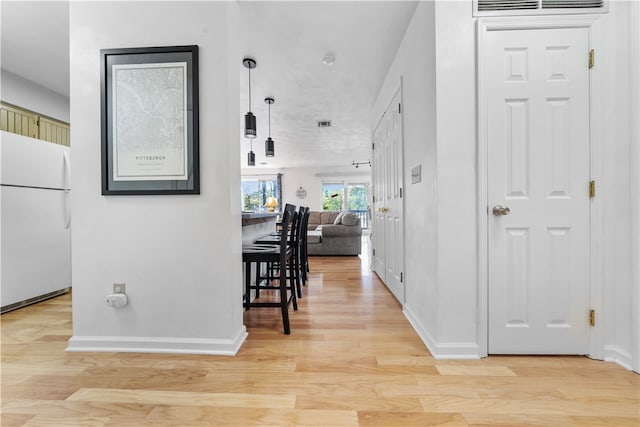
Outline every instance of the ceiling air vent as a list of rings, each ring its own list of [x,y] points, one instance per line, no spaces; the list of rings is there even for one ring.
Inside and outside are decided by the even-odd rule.
[[[572,9],[581,8],[579,9],[588,8],[603,8],[603,0],[542,0],[542,9]]]
[[[538,8],[538,0],[478,0],[477,4],[479,12],[488,11],[511,10],[523,10],[534,9],[534,10]]]
[[[324,128],[331,127],[331,121],[329,120],[326,120],[322,121],[318,121],[317,126],[321,128]]]
[[[580,9],[582,14],[583,12],[594,13],[601,13],[606,10],[604,0],[476,0],[474,13],[478,13],[484,15],[521,15],[542,14],[545,9],[547,14],[575,13],[575,9]]]

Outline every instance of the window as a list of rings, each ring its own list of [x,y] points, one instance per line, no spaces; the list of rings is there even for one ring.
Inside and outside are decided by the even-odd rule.
[[[349,211],[358,210],[368,210],[368,184],[347,184],[347,207]]]
[[[323,185],[323,210],[346,210],[356,213],[361,219],[361,225],[363,229],[368,228],[369,218],[369,191],[368,193],[369,185],[366,183],[347,183],[345,186],[344,182],[325,182]]]
[[[324,210],[343,210],[344,190],[344,184],[341,182],[337,183],[323,183],[323,201],[322,205]]]
[[[243,176],[241,182],[242,210],[257,212],[266,210],[264,206],[268,197],[275,197],[278,202],[278,212],[282,204],[281,199],[281,174],[273,175]]]
[[[364,230],[369,228],[369,198],[368,200],[369,192],[368,193],[369,187],[367,183],[354,183],[347,185],[347,210],[357,214],[360,218],[361,222],[361,226]]]

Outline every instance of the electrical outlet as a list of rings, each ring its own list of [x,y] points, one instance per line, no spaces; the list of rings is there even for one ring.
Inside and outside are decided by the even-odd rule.
[[[113,286],[113,293],[116,294],[125,294],[126,292],[126,287],[125,283],[114,283]]]

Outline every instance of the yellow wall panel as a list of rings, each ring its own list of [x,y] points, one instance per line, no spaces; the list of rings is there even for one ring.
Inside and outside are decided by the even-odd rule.
[[[70,139],[69,124],[39,114],[25,109],[8,104],[0,102],[0,130],[2,130],[27,136],[66,146],[70,146]]]

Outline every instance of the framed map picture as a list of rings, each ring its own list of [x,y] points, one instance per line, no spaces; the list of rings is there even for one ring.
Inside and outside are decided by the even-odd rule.
[[[194,194],[199,194],[198,109],[198,46],[186,46],[142,48],[104,49],[101,53],[102,195]]]

